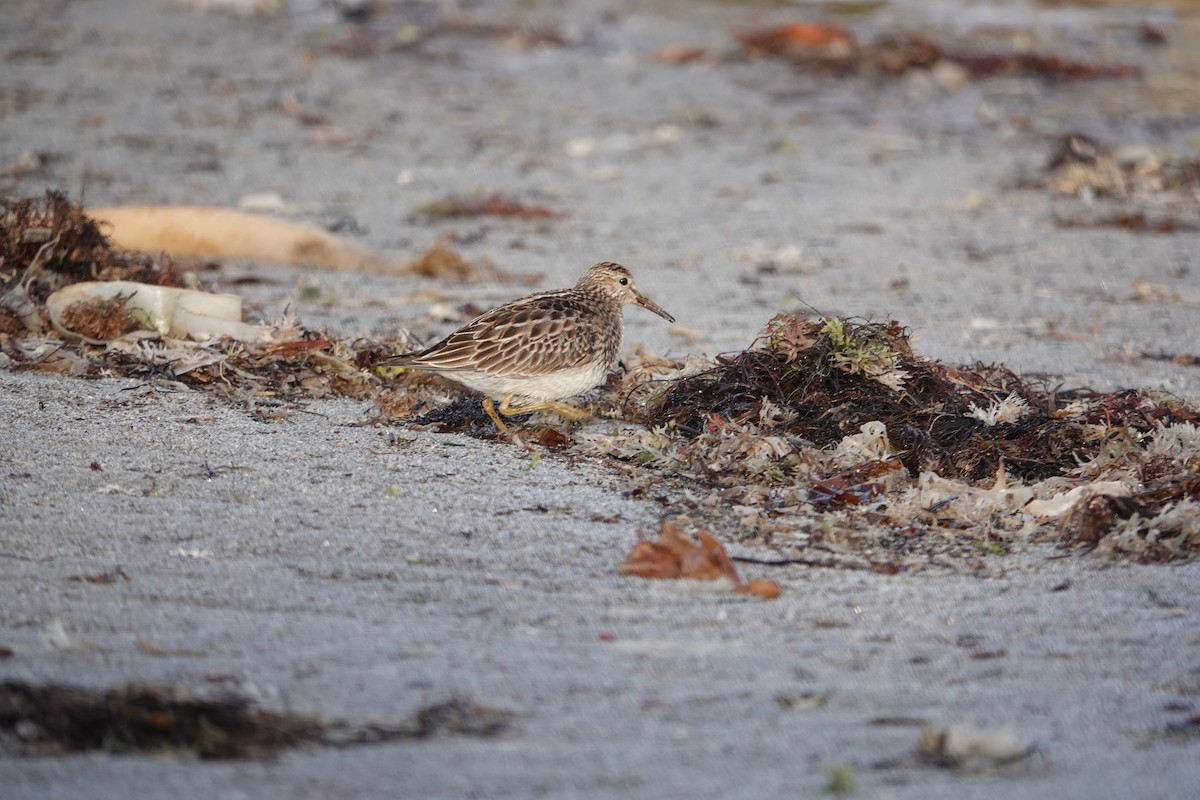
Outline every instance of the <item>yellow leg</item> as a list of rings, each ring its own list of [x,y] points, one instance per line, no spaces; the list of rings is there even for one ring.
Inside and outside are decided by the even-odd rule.
[[[547,401],[515,408],[510,405],[514,395],[509,394],[503,399],[498,409],[499,413],[507,416],[511,416],[545,410],[552,411],[571,421],[583,421],[589,417],[587,411],[554,401]]]
[[[508,429],[497,414],[491,396],[485,396],[483,400],[483,408],[496,425],[501,434],[508,435]],[[507,403],[511,399],[511,395],[503,400],[501,404],[501,411],[503,414]]]

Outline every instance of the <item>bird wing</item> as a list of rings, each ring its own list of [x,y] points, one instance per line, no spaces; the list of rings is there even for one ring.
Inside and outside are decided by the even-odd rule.
[[[604,318],[596,309],[568,292],[545,292],[490,310],[426,350],[391,361],[396,364],[435,371],[477,371],[505,377],[535,377],[582,365],[598,357],[603,351],[602,340],[610,335],[605,330],[585,330]]]

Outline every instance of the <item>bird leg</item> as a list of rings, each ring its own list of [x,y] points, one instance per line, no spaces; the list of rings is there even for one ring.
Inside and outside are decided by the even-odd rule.
[[[511,416],[545,410],[551,411],[571,421],[577,422],[585,420],[589,417],[588,412],[566,404],[554,401],[546,401],[514,408],[511,404],[514,395],[509,394],[502,401],[497,411],[506,416]]]
[[[482,402],[483,409],[496,425],[499,431],[503,435],[508,435],[508,429],[497,414],[491,397],[485,395]],[[500,409],[501,413],[505,413],[509,415],[505,410],[507,403],[511,398],[511,394],[502,401]]]
[[[550,401],[517,407],[512,406],[513,395],[509,394],[504,397],[497,408],[490,396],[484,396],[482,403],[483,409],[496,425],[501,434],[508,435],[508,429],[497,413],[507,416],[513,416],[545,410],[554,412],[568,420],[578,422],[587,419],[590,415],[584,410],[562,403]]]

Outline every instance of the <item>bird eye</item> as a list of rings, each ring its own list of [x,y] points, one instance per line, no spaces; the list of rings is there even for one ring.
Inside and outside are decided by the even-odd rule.
[[[619,280],[620,285],[624,286],[628,285],[629,282],[627,278],[623,277],[622,276]]]

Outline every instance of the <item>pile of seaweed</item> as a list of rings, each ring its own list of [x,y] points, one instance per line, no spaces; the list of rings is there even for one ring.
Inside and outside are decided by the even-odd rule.
[[[779,314],[750,348],[705,366],[674,364],[674,371],[654,378],[637,362],[619,390],[625,399],[624,418],[642,423],[603,434],[579,433],[575,449],[690,478],[688,512],[715,527],[811,556],[816,546],[834,554],[833,562],[886,569],[917,568],[935,556],[1006,552],[1032,538],[1051,539],[1145,560],[1189,559],[1200,550],[1200,411],[1177,398],[1140,389],[1106,393],[1083,389],[1065,390],[994,365],[948,366],[913,354],[906,329],[897,324]]]
[[[884,423],[896,458],[914,476],[926,471],[973,482],[992,478],[1003,463],[1010,477],[1031,482],[1067,473],[1099,452],[1103,441],[1088,441],[1087,426],[1116,423],[1142,435],[1164,425],[1198,421],[1197,412],[1178,401],[1134,390],[1107,394],[1084,390],[1061,390],[1042,380],[1025,379],[1003,366],[976,364],[970,367],[949,366],[912,354],[908,331],[895,322],[883,323],[837,319],[809,320],[793,315],[779,315],[771,321],[759,345],[732,356],[719,357],[713,369],[674,381],[644,414],[646,424],[666,427],[685,436],[697,436],[716,416],[740,425],[758,418],[764,399],[788,413],[770,428],[778,434],[801,437],[819,448],[831,447],[873,420]]]

